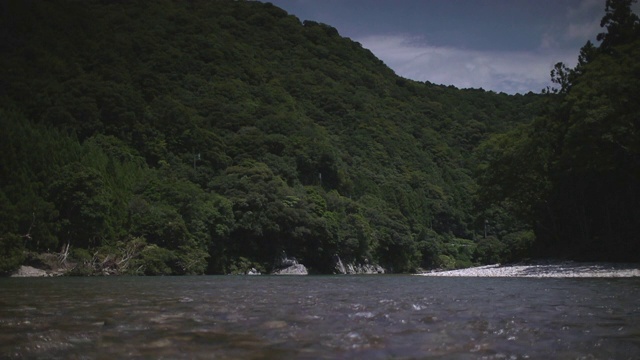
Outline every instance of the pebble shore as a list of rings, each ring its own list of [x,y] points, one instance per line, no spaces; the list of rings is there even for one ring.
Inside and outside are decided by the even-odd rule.
[[[447,271],[434,271],[416,274],[422,276],[453,277],[519,277],[542,278],[593,278],[640,277],[640,264],[598,263],[564,262],[559,263],[502,265],[498,264],[462,269]]]

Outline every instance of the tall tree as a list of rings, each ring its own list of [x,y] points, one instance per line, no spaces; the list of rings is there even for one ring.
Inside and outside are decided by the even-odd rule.
[[[503,145],[501,154],[491,159],[487,168],[488,179],[507,188],[518,188],[518,193],[526,194],[536,190],[544,178],[550,183],[545,192],[539,192],[540,198],[530,220],[530,225],[536,229],[538,247],[542,253],[585,259],[638,260],[640,245],[636,235],[640,230],[640,161],[640,106],[637,100],[640,89],[640,29],[638,18],[631,10],[632,0],[608,0],[601,25],[607,30],[597,37],[602,43],[596,48],[589,41],[581,50],[577,67],[571,70],[559,62],[551,73],[552,80],[561,87],[550,94],[546,116],[538,118],[518,138],[516,147]],[[514,155],[526,160],[525,171],[519,166],[508,168],[503,167],[504,161]],[[537,147],[539,156],[530,156],[516,150]],[[512,192],[506,192],[497,197],[502,201],[507,200]],[[498,178],[494,172],[501,169],[509,175]],[[497,186],[485,180],[483,190]],[[533,181],[531,176],[521,177],[526,174],[534,174]]]
[[[605,10],[606,14],[601,21],[600,26],[606,28],[606,32],[599,33],[596,40],[601,41],[600,49],[607,52],[619,45],[625,44],[638,38],[640,30],[639,24],[640,20],[637,15],[632,12],[632,5],[638,0],[607,0]]]

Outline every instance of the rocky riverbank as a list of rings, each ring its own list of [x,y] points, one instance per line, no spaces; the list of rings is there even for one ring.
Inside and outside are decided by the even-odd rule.
[[[375,264],[370,264],[366,258],[364,264],[358,263],[343,263],[340,257],[336,254],[334,255],[333,264],[334,274],[347,274],[351,275],[358,274],[385,274],[386,270],[379,265]]]
[[[46,270],[33,267],[31,266],[23,265],[11,274],[11,277],[51,277],[64,275],[64,271],[60,270]]]
[[[568,262],[548,262],[525,264],[502,265],[498,264],[462,269],[447,271],[432,271],[416,274],[423,276],[452,277],[520,277],[543,278],[590,278],[603,277],[607,278],[622,277],[640,277],[640,263],[624,263],[574,262],[570,261]]]

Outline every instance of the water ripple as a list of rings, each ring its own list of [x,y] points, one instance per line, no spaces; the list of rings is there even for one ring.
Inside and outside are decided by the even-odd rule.
[[[227,359],[246,358],[331,359],[362,358],[372,359],[437,357],[470,359],[543,358],[640,358],[640,282],[636,279],[603,280],[426,278],[407,276],[350,276],[286,278],[264,277],[99,278],[0,279],[0,358],[216,358]]]

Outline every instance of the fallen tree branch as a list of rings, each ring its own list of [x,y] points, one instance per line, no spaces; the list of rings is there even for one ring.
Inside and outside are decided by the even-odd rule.
[[[58,255],[58,258],[59,264],[64,265],[65,265],[69,254],[70,246],[70,242],[67,242],[65,246],[64,244],[63,247],[61,251]]]

